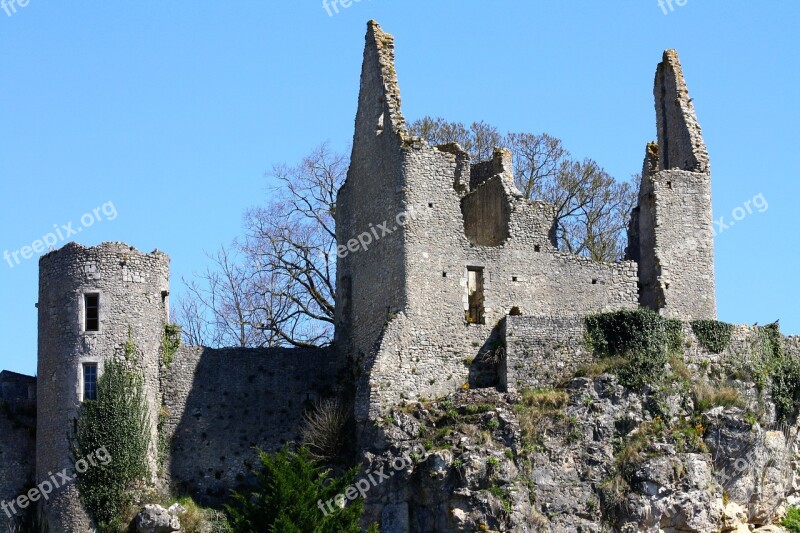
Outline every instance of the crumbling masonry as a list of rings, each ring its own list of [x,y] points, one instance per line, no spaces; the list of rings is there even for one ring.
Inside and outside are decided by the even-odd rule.
[[[161,252],[145,254],[118,242],[88,248],[72,243],[40,260],[38,380],[11,373],[0,374],[2,397],[0,453],[4,456],[0,500],[11,501],[38,480],[71,465],[70,440],[93,367],[101,374],[105,360],[125,355],[125,344],[134,342],[147,398],[152,428],[150,462],[153,480],[208,503],[217,502],[230,489],[246,481],[255,446],[271,451],[297,439],[303,412],[318,398],[343,394],[344,375],[357,376],[355,414],[362,430],[401,400],[440,396],[465,387],[516,388],[551,384],[591,356],[582,349],[582,317],[590,313],[646,306],[667,316],[685,319],[715,319],[713,244],[708,157],[675,51],[666,51],[656,73],[655,90],[658,142],[647,146],[638,207],[632,212],[627,261],[600,263],[559,251],[555,239],[553,205],[524,198],[514,185],[511,154],[498,148],[489,161],[475,162],[457,145],[431,146],[407,133],[394,63],[394,38],[370,21],[366,38],[351,165],[337,202],[337,241],[344,253],[338,258],[335,349],[216,350],[182,346],[169,366],[162,356],[164,331],[169,319],[169,258]],[[73,484],[53,494],[43,507],[52,531],[87,532],[92,529]],[[354,238],[384,227],[369,247],[354,247]],[[37,416],[35,439],[32,418],[34,404]],[[159,458],[159,442],[167,445]],[[8,519],[0,512],[0,528]]]
[[[512,360],[494,377],[484,364],[504,343],[505,321],[528,322],[526,332],[552,331],[551,324],[591,313],[646,306],[670,317],[689,319],[715,319],[713,240],[708,157],[675,51],[666,51],[657,71],[655,85],[658,143],[649,144],[638,205],[632,216],[628,261],[600,263],[558,251],[554,236],[554,206],[524,198],[514,186],[510,153],[497,148],[491,160],[474,163],[458,145],[433,146],[408,134],[402,113],[394,59],[394,38],[370,22],[365,49],[351,166],[337,204],[337,240],[343,246],[373,225],[393,219],[396,213],[410,212],[407,222],[366,250],[341,256],[337,272],[337,345],[359,365],[357,416],[364,423],[402,400],[440,396],[461,387],[508,384]]]

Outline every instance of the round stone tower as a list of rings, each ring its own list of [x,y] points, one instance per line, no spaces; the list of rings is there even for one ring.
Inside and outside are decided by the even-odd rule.
[[[125,344],[132,340],[136,348],[136,363],[142,372],[151,423],[151,448],[149,460],[154,478],[157,464],[157,427],[159,400],[159,373],[163,337],[168,319],[169,257],[159,251],[145,254],[123,243],[106,243],[90,248],[72,243],[41,257],[38,314],[37,450],[36,455],[37,484],[53,477],[60,482],[58,473],[66,469],[71,477],[74,469],[71,446],[81,402],[96,395],[96,379],[103,374],[104,362],[111,358],[125,356]],[[80,504],[76,485],[74,480],[54,490],[43,506],[53,532],[76,532],[91,531],[89,519]]]

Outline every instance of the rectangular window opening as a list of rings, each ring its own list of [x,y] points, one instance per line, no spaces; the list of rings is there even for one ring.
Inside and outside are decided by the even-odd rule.
[[[97,364],[83,364],[83,400],[97,400]]]
[[[85,318],[85,331],[90,332],[95,332],[99,331],[99,294],[94,293],[94,294],[84,294]]]
[[[483,269],[475,267],[468,267],[467,293],[468,297],[468,309],[466,313],[466,319],[469,324],[484,324],[484,296]]]

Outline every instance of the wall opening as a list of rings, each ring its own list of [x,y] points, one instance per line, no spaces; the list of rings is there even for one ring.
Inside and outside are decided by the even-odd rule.
[[[499,246],[505,243],[510,235],[510,226],[511,208],[503,184],[503,176],[495,176],[485,182],[462,199],[461,204],[465,235],[472,244],[480,246]]]
[[[84,295],[84,313],[85,317],[84,326],[84,331],[91,332],[99,332],[99,293],[88,293]]]
[[[468,307],[466,314],[466,321],[470,324],[484,324],[484,291],[483,268],[477,267],[468,267],[467,287]]]

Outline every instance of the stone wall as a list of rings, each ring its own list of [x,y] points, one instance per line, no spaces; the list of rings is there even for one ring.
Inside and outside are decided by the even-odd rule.
[[[533,317],[510,316],[503,320],[500,330],[500,339],[504,346],[506,357],[499,371],[499,379],[502,385],[509,390],[516,389],[553,387],[574,376],[579,369],[596,361],[596,357],[587,348],[585,340],[585,317],[568,316]],[[757,359],[765,356],[768,349],[763,331],[754,326],[738,325],[734,327],[729,345],[719,354],[711,352],[694,333],[690,321],[685,321],[682,328],[683,346],[683,361],[691,368],[700,367],[711,368],[713,372],[721,375],[733,368],[749,368],[758,367],[760,363]],[[800,339],[796,337],[786,337],[783,344],[787,352],[800,358]]]
[[[337,213],[337,238],[341,248],[361,229],[393,216],[398,209],[413,213],[400,230],[371,246],[369,250],[349,254],[339,262],[340,295],[342,334],[355,342],[339,344],[345,351],[357,352],[362,377],[356,414],[363,421],[405,398],[432,397],[466,386],[492,386],[481,360],[495,349],[499,321],[511,312],[529,316],[576,315],[638,306],[637,271],[635,262],[600,263],[558,251],[555,241],[553,205],[524,198],[513,184],[511,153],[497,148],[491,160],[471,165],[464,151],[454,143],[436,148],[406,134],[400,114],[396,75],[387,48],[394,40],[369,24],[353,151],[354,162],[340,195]],[[481,323],[467,321],[469,270],[481,270],[483,310]],[[377,134],[370,113],[377,104],[393,101],[397,106],[389,110],[377,105],[384,119],[392,119]]]
[[[11,502],[21,495],[25,494],[34,484],[36,457],[36,406],[35,401],[25,399],[9,398],[4,396],[0,401],[0,502]],[[17,507],[13,508],[17,513],[11,513],[12,509],[7,506],[0,510],[0,531],[11,531],[9,526],[29,508],[23,511]]]
[[[553,386],[573,376],[580,367],[592,361],[594,357],[585,345],[585,317],[548,316],[543,317],[508,316],[503,322],[501,334],[505,347],[506,356],[500,371],[500,377],[503,387],[508,390],[527,388],[539,388]]]
[[[526,316],[573,315],[638,307],[637,270],[634,262],[602,263],[558,251],[552,241],[553,207],[545,203],[526,200],[514,189],[511,175],[503,174],[490,178],[462,198],[453,186],[459,164],[456,154],[430,147],[420,140],[404,144],[404,170],[408,185],[404,201],[417,215],[404,227],[406,306],[389,324],[374,358],[363,367],[363,373],[370,376],[372,392],[362,394],[363,398],[371,398],[370,409],[373,416],[405,398],[435,397],[465,386],[492,386],[498,383],[477,383],[474,363],[493,351],[499,322],[512,311]],[[503,242],[493,241],[495,245],[479,245],[469,240],[464,219],[472,218],[475,225],[490,223],[475,218],[486,206],[473,212],[468,200],[488,188],[492,189],[493,205],[503,201],[508,211],[508,238]],[[466,323],[465,313],[468,308],[467,281],[469,268],[483,271],[484,323]]]
[[[657,121],[658,143],[648,145],[639,195],[639,201],[631,228],[629,256],[638,260],[642,304],[669,317],[685,319],[715,319],[716,313],[711,178],[707,152],[675,50],[668,50],[657,69],[654,91]]]
[[[200,502],[215,504],[234,487],[249,481],[250,467],[257,464],[256,447],[272,453],[290,442],[299,442],[302,414],[319,399],[342,394],[342,366],[329,350],[283,349],[213,349],[181,346],[169,369],[164,369],[162,380],[164,403],[161,410],[168,451],[164,467],[165,481],[179,492],[188,492]]]
[[[406,211],[402,198],[405,187],[400,149],[405,122],[400,111],[400,98],[393,66],[394,50],[393,38],[383,32],[376,23],[370,22],[366,40],[351,162],[346,181],[338,192],[336,211],[337,263],[336,320],[336,345],[356,362],[370,352],[389,316],[405,306],[404,282],[407,276],[405,270],[402,221]]]

